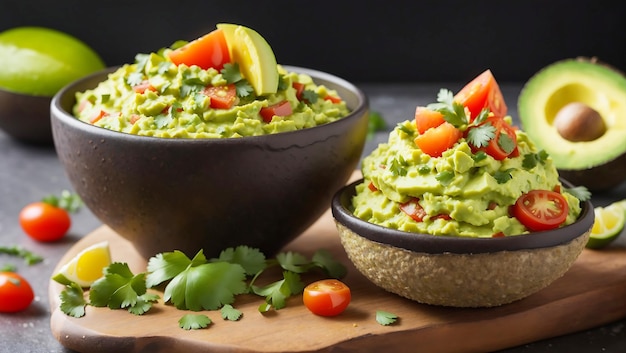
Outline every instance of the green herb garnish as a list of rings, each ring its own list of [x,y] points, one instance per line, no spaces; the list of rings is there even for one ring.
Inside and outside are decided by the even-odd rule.
[[[398,316],[397,315],[386,311],[379,310],[377,311],[376,312],[376,321],[381,325],[385,326],[390,325],[396,322],[398,318]]]

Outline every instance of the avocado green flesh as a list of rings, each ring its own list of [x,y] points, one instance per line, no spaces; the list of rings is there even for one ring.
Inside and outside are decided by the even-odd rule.
[[[541,70],[526,83],[519,97],[518,108],[520,119],[525,131],[538,147],[547,151],[551,156],[557,168],[567,170],[581,170],[604,164],[615,159],[626,152],[626,78],[610,68],[586,61],[572,59],[555,63]],[[564,139],[557,131],[553,124],[556,113],[570,102],[581,102],[596,110],[602,116],[607,127],[607,132],[596,140],[584,142],[574,142]]]
[[[69,83],[90,73],[103,69],[105,65],[99,56],[91,49],[77,39],[63,33],[47,29],[31,27],[24,27],[10,30],[0,33],[0,88],[8,91],[38,96],[52,96],[63,87]]]

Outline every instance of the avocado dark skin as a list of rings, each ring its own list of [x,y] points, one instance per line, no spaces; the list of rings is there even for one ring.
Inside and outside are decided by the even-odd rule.
[[[626,118],[626,110],[622,102],[626,102],[626,76],[614,68],[593,58],[580,57],[558,61],[545,67],[532,76],[524,86],[518,100],[518,110],[521,123],[529,137],[539,149],[544,149],[551,157],[561,177],[578,186],[584,186],[591,191],[605,191],[616,187],[626,181],[626,126],[623,122]],[[560,113],[575,104],[587,108],[583,115],[578,108],[578,113],[565,119],[561,119]]]

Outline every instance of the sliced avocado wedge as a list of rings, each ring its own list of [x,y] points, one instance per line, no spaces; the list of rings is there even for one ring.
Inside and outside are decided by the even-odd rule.
[[[626,77],[614,69],[587,58],[575,58],[556,62],[542,69],[527,81],[520,94],[518,101],[518,113],[523,128],[536,145],[550,154],[561,176],[578,185],[583,185],[592,190],[602,190],[611,188],[626,180]],[[588,116],[579,120],[592,125],[602,124],[591,137],[578,140],[560,132],[555,121],[560,112],[559,121],[573,103],[582,103]],[[584,133],[594,129],[583,124],[577,129]]]
[[[257,32],[249,28],[240,25],[221,23],[216,27],[223,30],[232,60],[239,65],[242,75],[251,85],[257,95],[276,94],[279,80],[276,58],[272,49],[266,40]]]

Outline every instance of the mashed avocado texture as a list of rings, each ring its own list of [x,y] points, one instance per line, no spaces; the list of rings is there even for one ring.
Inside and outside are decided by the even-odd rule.
[[[225,71],[212,68],[204,70],[197,66],[175,65],[163,53],[139,54],[135,63],[125,65],[109,75],[107,80],[99,84],[96,88],[78,94],[73,114],[79,119],[100,127],[131,134],[168,138],[231,138],[263,135],[303,129],[332,122],[349,114],[349,110],[336,92],[315,84],[310,76],[287,71],[278,65],[280,80],[277,93],[258,97],[241,78],[236,85],[238,92],[231,107],[214,108],[207,89],[213,87],[226,87],[234,85]],[[261,110],[284,101],[288,102],[291,109],[289,115],[277,114],[265,119],[261,114]],[[229,70],[236,70],[237,66],[231,66]]]
[[[405,120],[390,133],[388,142],[381,145],[362,161],[363,182],[357,186],[357,193],[353,199],[354,215],[371,223],[405,231],[441,235],[476,237],[491,237],[495,235],[515,235],[529,232],[516,218],[510,215],[509,209],[522,194],[534,189],[561,190],[569,206],[568,216],[564,224],[574,223],[580,212],[580,201],[561,187],[557,172],[549,156],[542,156],[523,131],[516,129],[518,155],[500,161],[482,153],[474,153],[465,138],[461,138],[453,147],[447,150],[439,157],[431,157],[416,146],[414,139],[417,134],[415,122]],[[426,213],[421,221],[416,221],[401,209],[401,205],[415,199]],[[527,163],[532,160],[540,162]]]

